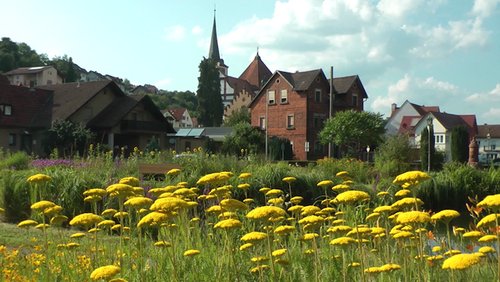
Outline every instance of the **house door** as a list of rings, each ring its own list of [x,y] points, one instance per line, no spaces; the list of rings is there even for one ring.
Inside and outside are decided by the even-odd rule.
[[[28,134],[22,134],[21,137],[21,149],[29,154],[33,153],[32,152],[32,135]]]

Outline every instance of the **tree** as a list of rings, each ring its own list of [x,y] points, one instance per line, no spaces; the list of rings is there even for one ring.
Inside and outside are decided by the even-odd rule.
[[[293,149],[290,140],[289,140],[285,138],[280,138],[275,136],[271,136],[273,137],[270,137],[268,147],[269,145],[269,159],[274,160],[289,160],[293,159]]]
[[[428,165],[429,158],[431,162],[430,169],[432,170],[438,166],[438,160],[436,156],[435,145],[435,139],[434,134],[433,127],[432,124],[429,128],[425,127],[421,134],[420,144],[420,148],[421,170],[427,170],[429,166]],[[430,148],[430,153],[429,151]]]
[[[340,147],[341,151],[346,155],[352,156],[356,156],[361,148],[365,148],[367,146],[375,146],[380,142],[385,131],[384,126],[385,123],[381,114],[362,111],[347,110],[345,111],[338,112],[331,118],[327,120],[324,127],[319,136],[321,143],[326,144],[331,142]]]
[[[248,123],[243,122],[237,124],[233,127],[233,131],[231,135],[225,138],[222,145],[221,149],[222,151],[230,154],[239,155],[242,149],[249,153],[254,154],[264,151],[265,141],[265,137],[263,133],[257,128],[252,126]]]
[[[233,112],[229,117],[224,120],[224,126],[226,126],[230,127],[242,122],[249,123],[250,125],[251,121],[251,117],[248,108],[244,107],[241,108]]]
[[[54,148],[61,150],[64,156],[68,155],[72,155],[76,150],[83,154],[83,151],[86,147],[87,143],[93,138],[92,132],[81,124],[74,123],[70,121],[64,120],[56,120],[52,125],[51,129],[49,129],[49,133],[48,140],[46,145],[50,151]]]
[[[383,178],[392,177],[409,170],[411,166],[410,163],[413,161],[411,152],[413,151],[407,135],[394,135],[392,136],[388,136],[375,152],[375,168],[380,173]]]
[[[72,58],[70,57],[67,63],[66,68],[66,73],[65,82],[67,83],[71,82],[75,82],[78,80],[78,76],[75,70],[74,64]]]
[[[199,67],[200,75],[198,79],[199,82],[197,91],[198,103],[198,115],[199,113],[198,122],[204,126],[220,126],[222,122],[223,112],[224,108],[221,95],[219,73],[215,61],[209,58],[204,58],[200,63]]]
[[[451,150],[452,160],[459,162],[464,163],[468,161],[468,154],[469,136],[467,128],[464,126],[459,126],[452,129],[451,134]]]

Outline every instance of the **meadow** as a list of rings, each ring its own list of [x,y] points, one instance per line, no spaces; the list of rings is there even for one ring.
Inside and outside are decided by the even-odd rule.
[[[1,157],[0,206],[4,223],[0,224],[0,275],[4,281],[343,281],[463,281],[468,278],[483,281],[498,281],[500,265],[497,252],[500,240],[497,235],[500,198],[498,192],[499,174],[496,169],[481,171],[462,165],[452,164],[440,172],[428,173],[416,170],[382,178],[371,165],[355,160],[320,160],[315,166],[303,167],[290,166],[286,163],[268,163],[255,156],[240,158],[209,154],[198,148],[186,158],[176,158],[175,152],[143,152],[136,150],[127,158],[91,148],[87,156],[70,160],[62,159],[55,155],[46,161],[4,152]],[[160,163],[177,162],[183,168],[166,171],[162,179],[141,177],[137,169],[139,163]]]

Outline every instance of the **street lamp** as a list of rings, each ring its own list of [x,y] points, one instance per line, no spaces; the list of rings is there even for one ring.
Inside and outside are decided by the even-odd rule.
[[[431,166],[431,129],[433,122],[433,120],[431,116],[429,116],[427,120],[428,138],[428,155],[427,172],[430,172]]]

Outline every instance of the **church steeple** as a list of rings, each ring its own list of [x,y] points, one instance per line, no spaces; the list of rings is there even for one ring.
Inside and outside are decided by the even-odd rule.
[[[216,11],[214,8],[214,17],[212,31],[211,39],[210,43],[209,54],[208,58],[209,58],[215,61],[219,70],[223,75],[227,75],[228,71],[228,66],[224,64],[224,60],[220,57],[220,55],[217,36],[216,25]]]
[[[217,36],[216,25],[215,8],[214,11],[214,17],[212,30],[211,41],[210,40],[209,58],[214,60],[217,62],[221,61],[220,60],[220,55],[219,50]]]

